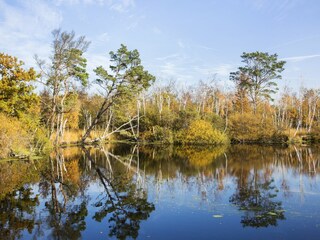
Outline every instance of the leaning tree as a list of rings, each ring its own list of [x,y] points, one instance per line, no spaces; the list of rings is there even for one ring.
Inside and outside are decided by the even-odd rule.
[[[145,70],[141,63],[139,52],[136,50],[129,51],[126,46],[122,44],[116,52],[110,51],[110,60],[112,64],[107,69],[102,66],[97,67],[94,71],[99,78],[95,81],[99,86],[104,100],[100,106],[98,111],[82,138],[83,144],[89,136],[91,132],[97,125],[103,121],[105,115],[111,108],[135,97],[142,91],[150,86],[155,81],[155,77]],[[101,140],[107,136],[105,135],[96,140]],[[121,110],[126,111],[126,108]]]

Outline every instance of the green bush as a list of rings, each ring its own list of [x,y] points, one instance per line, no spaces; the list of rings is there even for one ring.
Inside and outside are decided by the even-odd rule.
[[[220,131],[223,131],[225,128],[225,120],[221,117],[218,115],[214,113],[205,113],[204,115],[203,113],[202,119],[211,123],[214,127],[216,129]]]
[[[173,143],[173,134],[171,130],[167,128],[166,128],[156,125],[151,130],[144,132],[143,136],[143,140],[149,142],[156,142],[169,143]]]

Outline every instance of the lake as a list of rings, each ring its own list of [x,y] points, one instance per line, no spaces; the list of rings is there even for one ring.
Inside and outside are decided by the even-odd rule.
[[[58,149],[42,160],[0,161],[0,239],[247,239],[320,239],[320,146],[304,147],[284,147],[241,145],[215,148],[205,147],[142,146],[132,145],[108,145],[98,148],[72,148]]]

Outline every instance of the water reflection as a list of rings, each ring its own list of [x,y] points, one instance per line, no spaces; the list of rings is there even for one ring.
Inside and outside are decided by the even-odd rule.
[[[230,202],[236,205],[244,214],[241,219],[241,222],[244,227],[266,227],[270,225],[276,226],[278,220],[284,220],[284,210],[282,206],[282,202],[274,200],[277,195],[278,191],[274,185],[272,185],[273,181],[272,180],[261,183],[255,181],[255,177],[245,185],[241,184],[241,186],[238,185],[236,192],[230,198]]]
[[[101,168],[96,166],[96,171],[102,184],[105,192],[99,196],[97,201],[93,204],[96,209],[93,218],[100,223],[110,213],[109,219],[110,229],[109,236],[119,239],[126,239],[127,237],[136,238],[138,237],[138,232],[140,228],[140,222],[149,218],[151,212],[155,209],[154,204],[148,202],[146,192],[131,180],[132,174],[136,173],[139,178],[139,169],[132,166],[133,158],[136,149],[136,145],[129,156],[130,157],[123,157],[115,155],[103,148],[101,150],[106,157],[107,168]],[[127,170],[125,175],[121,176],[121,172],[117,173],[115,168],[114,171],[110,162],[110,157],[123,164]],[[94,163],[95,162],[91,156],[89,149],[83,149],[86,154],[87,159]]]
[[[30,188],[23,188],[23,187],[18,190],[7,194],[5,197],[0,200],[0,239],[17,239],[21,237],[21,231],[25,229],[30,233],[33,231],[37,222],[35,214],[35,209],[39,204],[38,197],[32,197],[31,190]]]
[[[90,148],[81,149],[77,148],[58,149],[44,160],[1,162],[0,173],[0,239],[35,238],[68,239],[91,238],[114,238],[121,239],[141,237],[141,224],[153,220],[152,213],[160,214],[161,206],[186,206],[185,214],[196,211],[204,215],[206,210],[215,214],[218,210],[237,219],[239,225],[249,229],[264,228],[278,225],[292,219],[287,206],[294,206],[293,197],[299,195],[302,202],[308,194],[312,193],[316,200],[320,200],[317,179],[320,168],[320,152],[318,147],[295,147],[281,148],[238,145],[230,148],[188,148],[168,146],[149,147],[145,146],[123,145],[119,146],[105,146],[98,149]],[[307,206],[305,211],[311,208]]]
[[[40,219],[43,225],[42,232],[38,232],[38,236],[56,239],[64,239],[66,235],[70,239],[79,239],[81,236],[81,232],[86,229],[86,225],[85,218],[88,214],[87,206],[88,202],[88,197],[84,193],[85,188],[87,187],[88,181],[81,181],[81,172],[78,164],[79,158],[79,154],[76,153],[71,155],[60,149],[58,149],[49,156],[49,162],[46,169],[42,173],[43,178],[39,185],[41,194],[46,199],[44,204],[43,215],[45,216]]]

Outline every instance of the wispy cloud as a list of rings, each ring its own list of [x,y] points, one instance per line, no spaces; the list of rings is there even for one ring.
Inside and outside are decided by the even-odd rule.
[[[220,77],[221,77],[225,78],[229,76],[231,71],[233,71],[235,68],[236,67],[230,64],[220,64],[222,65],[212,66],[197,66],[193,67],[194,70],[199,73],[203,75],[207,75],[207,76],[216,74]]]
[[[231,74],[229,73],[235,70],[235,66],[230,64],[222,64],[220,65],[219,65],[213,68],[213,73],[217,73],[219,75],[225,77],[227,77]]]
[[[309,59],[318,58],[320,57],[320,54],[316,54],[314,55],[310,55],[300,56],[296,56],[283,58],[280,60],[291,62],[299,62],[304,61]]]
[[[161,35],[162,34],[162,30],[157,27],[153,27],[152,31],[154,31],[152,32],[158,35]]]
[[[181,82],[188,80],[189,84],[193,84],[201,79],[205,80],[210,78],[215,75],[220,79],[225,81],[229,76],[230,72],[235,70],[235,65],[229,64],[211,65],[199,58],[192,57],[185,53],[175,53],[165,56],[156,58],[157,62],[154,67],[156,70],[156,75],[161,78],[178,80],[176,81]]]
[[[110,42],[112,38],[110,34],[107,32],[103,32],[105,33],[101,33],[94,36],[91,36],[89,40],[90,40],[91,43],[89,48],[88,51],[96,53],[97,52],[101,52],[101,49],[105,50],[105,47],[106,49],[108,43]]]
[[[106,68],[108,68],[111,63],[107,55],[105,54],[98,54],[88,53],[87,52],[86,57],[88,61],[87,69],[90,75],[92,76],[94,75],[93,70],[99,66],[103,66]]]
[[[134,15],[136,14],[132,15],[129,17],[131,21],[129,25],[128,23],[127,30],[133,30],[139,26],[140,24],[146,17],[145,15]]]
[[[47,39],[51,37],[51,31],[54,29],[59,27],[62,21],[62,15],[54,6],[50,5],[43,1],[36,0],[30,1],[19,1],[19,7],[8,4],[5,0],[0,0],[1,17],[0,34],[1,35],[0,42],[0,50],[7,53],[18,57],[25,61],[27,65],[33,65],[34,61],[33,58],[34,54],[38,54],[44,56],[50,53],[50,41]]]
[[[188,45],[181,40],[178,40],[177,43],[180,48],[186,48],[187,46]]]
[[[103,5],[111,5],[113,1],[111,0],[55,0],[57,1],[53,1],[57,6],[65,4],[69,5],[84,4],[90,5],[94,4]]]
[[[193,45],[196,47],[201,49],[208,50],[216,51],[216,49],[208,46],[202,45]]]
[[[177,54],[172,54],[162,57],[155,58],[157,59],[155,60],[164,61],[171,59],[175,59],[179,57],[181,55]]]
[[[311,40],[320,39],[320,34],[315,34],[313,35],[301,38],[288,41],[284,42],[273,47],[271,48],[274,49],[281,48],[292,45],[298,44],[304,42],[310,41]],[[304,44],[306,44],[305,42]]]
[[[173,79],[179,81],[177,82],[182,82],[187,80],[189,81],[193,79],[194,79],[194,72],[190,67],[192,64],[193,59],[177,53],[176,53],[161,57],[156,58],[157,62],[155,65],[155,70],[157,77],[159,77],[165,79]]]
[[[247,2],[257,10],[264,11],[274,11],[281,12],[293,7],[297,5],[300,1],[301,0],[284,0],[280,1],[276,0],[247,0]]]
[[[116,0],[118,1],[114,1],[111,5],[111,9],[115,10],[122,13],[125,12],[126,12],[131,8],[135,6],[135,1],[133,0]]]
[[[55,2],[57,6],[65,4],[71,5],[84,4],[88,5],[92,5],[109,6],[110,8],[111,9],[116,11],[120,13],[128,12],[129,10],[130,9],[135,6],[135,0],[57,0]]]
[[[186,68],[179,65],[175,63],[171,62],[166,62],[161,66],[159,67],[160,71],[160,77],[163,77],[167,79],[172,79],[176,80],[180,82],[188,80],[193,79],[193,75],[189,74]]]
[[[105,43],[110,41],[111,37],[109,34],[110,33],[105,32],[101,34],[96,38],[97,41]]]
[[[284,0],[280,1],[276,0],[247,0],[247,3],[254,8],[254,9],[263,13],[273,14],[274,19],[279,21],[285,19],[288,14],[289,10],[296,7],[301,3],[304,1],[298,0]]]

